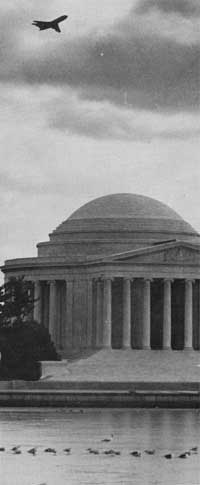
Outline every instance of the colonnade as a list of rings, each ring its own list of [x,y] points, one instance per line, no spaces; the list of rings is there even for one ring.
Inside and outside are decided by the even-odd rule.
[[[112,349],[112,277],[106,277],[96,280],[95,315],[95,346],[92,338],[94,313],[93,309],[94,303],[94,297],[92,288],[94,280],[89,280],[88,293],[88,310],[87,337],[88,347],[94,346]],[[137,280],[127,277],[123,277],[122,310],[122,348],[127,349],[131,349],[131,324],[133,316],[131,312],[132,307],[131,302],[134,297],[134,282]],[[162,349],[171,349],[172,315],[172,278],[163,279],[163,312],[161,326],[162,324]],[[149,277],[143,280],[143,298],[141,315],[142,319],[141,340],[141,349],[151,349],[151,285],[152,281]],[[184,311],[184,349],[193,349],[193,279],[184,279],[185,288]],[[55,344],[56,342],[56,281],[49,281],[49,299],[48,303],[49,307],[48,311],[49,317],[49,331]],[[66,322],[67,328],[72,332],[73,321],[72,317],[73,305],[73,291],[72,282],[66,280]],[[35,300],[34,315],[34,319],[40,323],[42,318],[41,291],[41,281],[35,281],[34,287]]]
[[[189,350],[193,348],[193,279],[184,279],[185,289],[184,314],[184,349]],[[172,319],[171,308],[172,310],[171,289],[172,279],[163,279],[163,320],[161,323],[163,326],[163,335],[162,348],[167,350],[171,349],[171,339]],[[151,285],[152,279],[144,279],[143,305],[142,314],[142,337],[141,348],[147,350],[151,348]],[[132,279],[124,278],[123,281],[123,328],[122,347],[126,349],[131,347],[131,283]],[[111,319],[112,311],[112,279],[106,279],[104,285],[104,317],[103,322],[104,326],[103,341],[103,347],[111,347],[111,333],[112,323]]]

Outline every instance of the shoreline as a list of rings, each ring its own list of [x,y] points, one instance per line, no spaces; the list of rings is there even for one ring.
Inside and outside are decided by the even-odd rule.
[[[113,408],[117,407],[142,408],[191,408],[200,409],[200,385],[198,382],[194,383],[162,383],[155,382],[141,383],[113,383],[109,382],[105,383],[101,382],[65,382],[29,381],[31,382],[19,381],[2,381],[0,384],[0,407],[94,407]]]

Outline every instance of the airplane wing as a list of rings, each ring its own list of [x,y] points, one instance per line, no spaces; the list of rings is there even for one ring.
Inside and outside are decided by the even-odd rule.
[[[57,31],[57,32],[61,32],[61,31],[58,24],[54,24],[53,27],[53,29]]]

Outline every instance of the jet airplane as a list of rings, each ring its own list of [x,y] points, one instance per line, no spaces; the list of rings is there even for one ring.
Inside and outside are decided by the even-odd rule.
[[[63,15],[51,21],[42,21],[34,20],[31,24],[37,27],[41,30],[45,30],[51,28],[55,30],[57,32],[61,32],[59,25],[59,23],[63,21],[69,17],[67,15]]]

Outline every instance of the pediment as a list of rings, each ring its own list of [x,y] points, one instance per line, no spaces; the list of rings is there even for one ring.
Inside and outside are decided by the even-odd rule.
[[[132,251],[112,257],[111,258],[112,261],[130,264],[144,263],[149,264],[167,264],[196,265],[200,265],[200,245],[193,245],[186,243],[174,243],[172,244],[160,245],[140,250]]]
[[[176,247],[178,248],[167,249],[155,253],[151,253],[147,255],[141,255],[132,259],[133,262],[156,263],[161,264],[200,264],[200,251],[192,250],[187,248],[181,247]],[[131,262],[129,259],[129,263]]]

